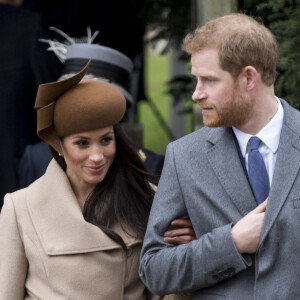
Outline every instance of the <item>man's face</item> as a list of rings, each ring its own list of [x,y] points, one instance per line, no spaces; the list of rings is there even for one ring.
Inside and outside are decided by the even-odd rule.
[[[193,54],[191,58],[192,68],[192,74],[197,78],[197,84],[194,92],[191,98],[202,108],[203,121],[206,126],[211,127],[217,127],[234,126],[238,128],[245,124],[252,108],[252,104],[249,98],[243,95],[239,87],[239,81],[233,79],[230,73],[220,68],[219,63],[218,53],[216,49],[206,48]]]

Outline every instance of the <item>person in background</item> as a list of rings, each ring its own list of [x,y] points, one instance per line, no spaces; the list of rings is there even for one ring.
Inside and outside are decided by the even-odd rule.
[[[147,170],[136,150],[127,139],[118,123],[122,119],[126,109],[126,101],[122,92],[113,85],[102,81],[82,80],[88,69],[90,61],[80,72],[64,80],[40,85],[36,99],[35,107],[37,111],[37,131],[39,136],[50,145],[54,157],[43,176],[28,187],[6,195],[0,217],[0,284],[1,298],[6,300],[43,299],[103,300],[112,299],[158,299],[163,298],[151,294],[141,281],[138,274],[139,256],[155,188],[151,183],[153,176]],[[189,220],[174,220],[174,225],[180,227],[172,231],[177,237],[177,243],[185,243],[195,239],[194,233]],[[176,299],[177,295],[168,295],[168,299]]]
[[[249,300],[298,299],[300,292],[299,278],[300,266],[300,208],[299,192],[300,186],[300,113],[274,94],[274,84],[276,77],[277,45],[272,33],[261,23],[250,17],[242,14],[230,14],[210,21],[187,36],[184,41],[184,48],[191,57],[191,71],[197,82],[192,98],[201,108],[205,127],[168,145],[163,171],[155,197],[150,216],[141,256],[140,275],[143,281],[152,292],[160,294],[182,291],[192,291],[194,299],[240,299]],[[171,235],[165,234],[173,218],[190,217],[198,239],[184,245],[171,245],[165,242]]]
[[[47,30],[40,15],[20,7],[22,0],[0,0],[0,37],[1,41],[0,54],[0,88],[1,102],[0,117],[1,121],[0,134],[5,143],[5,147],[1,147],[0,156],[0,163],[1,167],[0,176],[0,210],[2,206],[5,193],[14,191],[18,189],[18,164],[21,157],[27,144],[37,143],[39,140],[36,134],[36,115],[33,108],[38,85],[47,82],[57,80],[61,71],[61,65],[52,53],[46,51],[46,47],[37,40],[40,38],[47,38]]]

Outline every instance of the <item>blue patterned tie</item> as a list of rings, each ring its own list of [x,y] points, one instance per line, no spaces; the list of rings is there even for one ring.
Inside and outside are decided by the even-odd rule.
[[[248,171],[249,179],[255,198],[257,203],[260,204],[268,197],[270,188],[269,178],[263,158],[261,154],[258,150],[261,141],[258,137],[252,136],[249,141],[250,145],[250,151],[248,157]]]

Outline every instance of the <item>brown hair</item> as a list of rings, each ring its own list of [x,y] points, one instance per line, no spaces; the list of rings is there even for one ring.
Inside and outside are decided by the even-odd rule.
[[[276,76],[277,46],[275,39],[271,32],[261,23],[257,21],[253,18],[239,13],[224,16],[210,21],[203,26],[198,28],[193,32],[188,34],[184,40],[184,49],[188,54],[192,54],[206,48],[215,48],[218,50],[220,67],[231,74],[234,79],[239,75],[243,68],[250,65],[257,69],[261,76],[264,83],[269,86],[275,82]]]

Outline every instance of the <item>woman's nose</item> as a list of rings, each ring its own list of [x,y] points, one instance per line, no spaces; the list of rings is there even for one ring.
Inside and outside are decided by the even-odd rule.
[[[104,156],[103,153],[103,151],[101,149],[97,148],[98,149],[93,149],[90,154],[90,160],[94,162],[98,162],[102,160]]]

